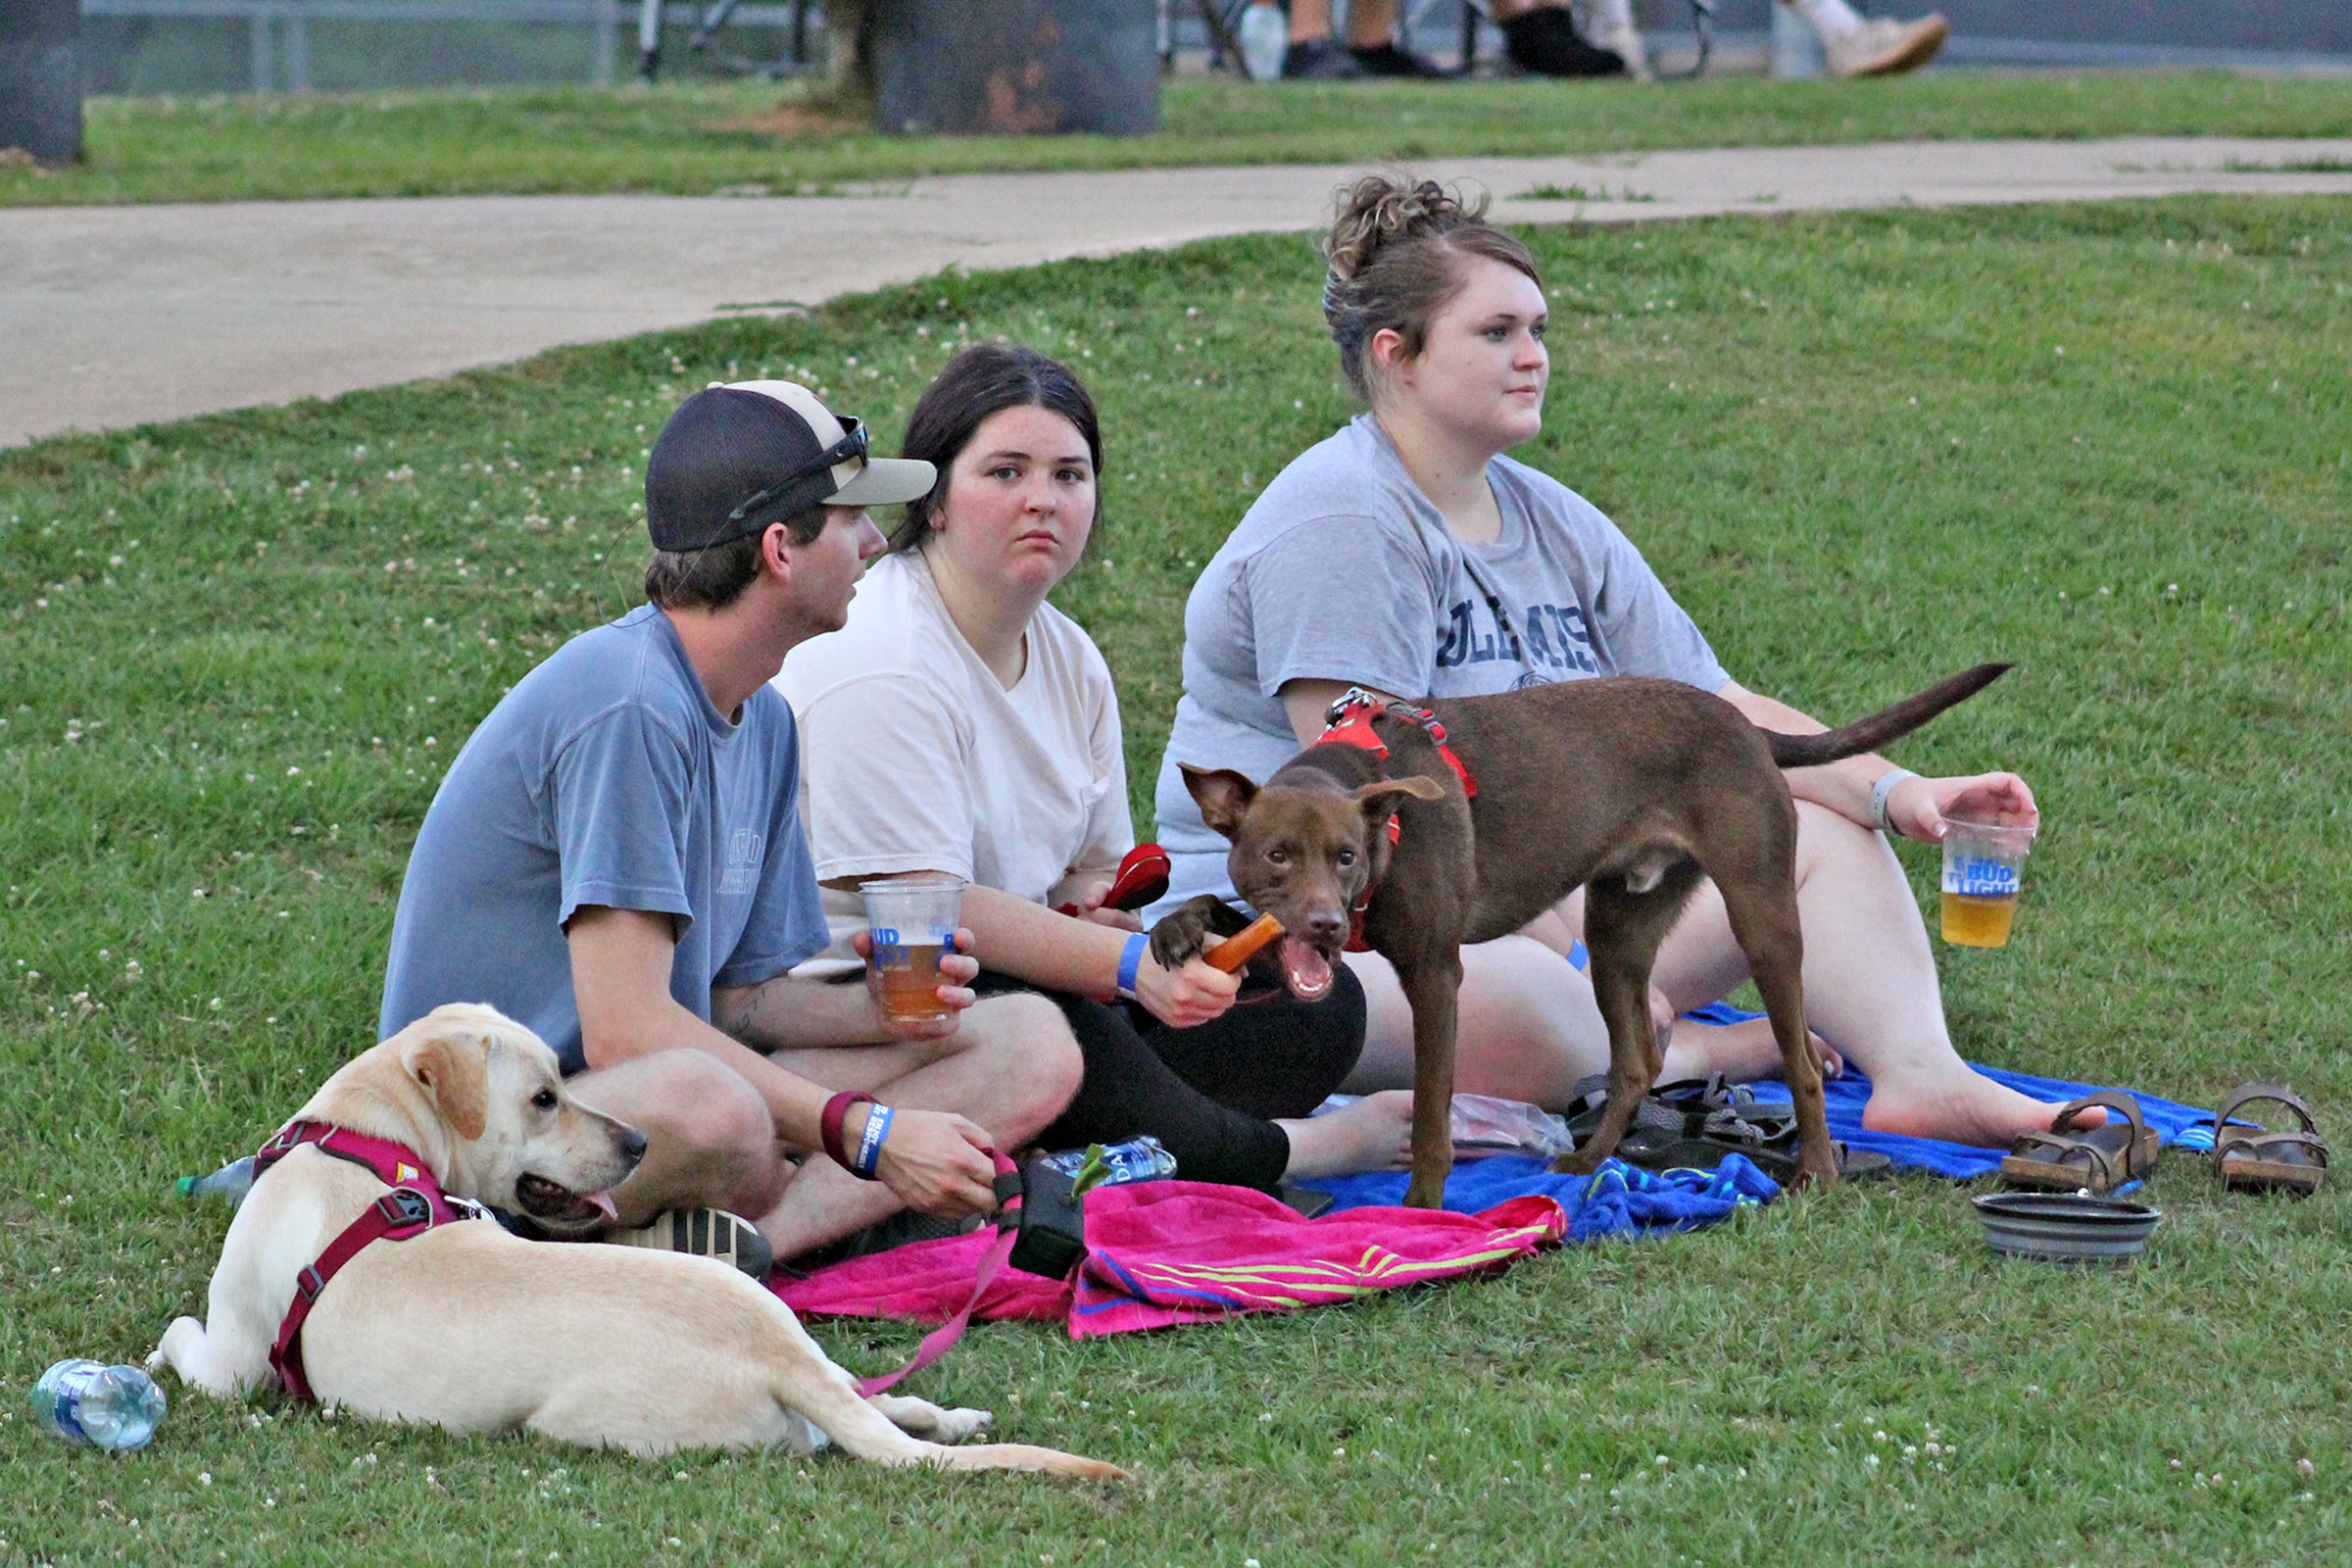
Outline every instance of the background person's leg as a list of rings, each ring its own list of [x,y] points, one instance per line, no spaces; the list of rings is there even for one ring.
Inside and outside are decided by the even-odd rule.
[[[1826,61],[1833,75],[1847,78],[1902,74],[1926,65],[1939,50],[1949,31],[1947,21],[1937,12],[1906,23],[1889,17],[1863,18],[1844,0],[1781,0],[1804,19],[1823,42]]]
[[[1825,808],[1799,802],[1796,884],[1805,954],[1802,976],[1808,1024],[1871,1078],[1873,1092],[1863,1114],[1866,1127],[1988,1147],[2007,1147],[2024,1130],[2047,1128],[2056,1109],[1976,1074],[1957,1054],[1948,1034],[1932,949],[1909,881],[1884,837]],[[1678,1007],[1695,1006],[1723,996],[1748,977],[1747,961],[1734,941],[1720,896],[1704,882],[1661,949],[1653,980]]]

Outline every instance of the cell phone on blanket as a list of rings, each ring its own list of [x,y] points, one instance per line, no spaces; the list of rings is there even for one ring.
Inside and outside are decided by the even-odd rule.
[[[1102,904],[1105,907],[1129,912],[1144,908],[1163,896],[1169,887],[1171,863],[1166,854],[1155,844],[1137,845],[1123,859]],[[1075,916],[1081,912],[1076,903],[1066,903],[1058,906],[1059,912]]]

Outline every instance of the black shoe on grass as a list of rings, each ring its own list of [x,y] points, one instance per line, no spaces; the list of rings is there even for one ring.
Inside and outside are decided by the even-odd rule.
[[[1286,50],[1280,74],[1283,79],[1327,80],[1361,80],[1369,74],[1352,52],[1332,38],[1290,42]]]
[[[1532,73],[1558,77],[1599,77],[1627,74],[1625,58],[1614,51],[1596,48],[1577,32],[1567,7],[1544,6],[1523,13],[1502,24],[1506,56],[1515,64]]]

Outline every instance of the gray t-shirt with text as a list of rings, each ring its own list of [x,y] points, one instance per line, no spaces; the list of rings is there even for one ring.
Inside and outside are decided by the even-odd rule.
[[[1187,604],[1182,695],[1155,789],[1159,839],[1175,863],[1168,904],[1205,891],[1230,897],[1225,842],[1203,824],[1176,764],[1231,768],[1260,782],[1299,750],[1278,693],[1292,679],[1339,680],[1410,698],[1478,696],[1565,679],[1628,673],[1676,679],[1713,691],[1729,680],[1705,639],[1632,544],[1597,509],[1544,473],[1500,456],[1486,470],[1503,521],[1492,544],[1463,544],[1414,482],[1377,420],[1365,414],[1293,462],[1260,496],[1198,580]]]
[[[763,684],[732,722],[715,709],[666,615],[651,605],[575,638],[519,681],[468,739],[443,782],[418,833],[397,906],[379,1026],[385,1038],[444,1002],[487,1002],[533,1029],[556,1050],[567,1074],[585,1066],[564,926],[582,905],[668,913],[678,936],[669,989],[678,1004],[708,1020],[712,986],[746,986],[779,974],[827,946],[827,928],[797,809],[798,751],[790,707]]]

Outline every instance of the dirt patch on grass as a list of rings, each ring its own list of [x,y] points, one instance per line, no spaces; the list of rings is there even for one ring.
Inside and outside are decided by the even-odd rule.
[[[710,128],[719,132],[763,134],[784,138],[833,137],[872,131],[872,118],[847,106],[787,100],[763,113],[736,117],[711,123]]]

